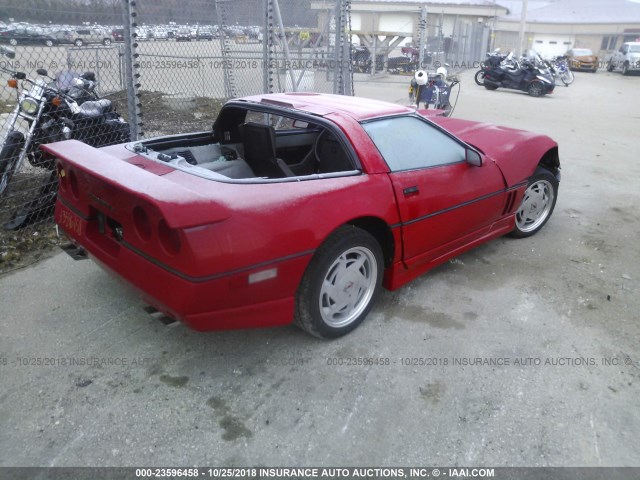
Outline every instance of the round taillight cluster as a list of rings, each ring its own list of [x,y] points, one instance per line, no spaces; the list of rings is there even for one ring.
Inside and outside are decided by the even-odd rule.
[[[177,254],[181,248],[181,244],[179,235],[177,230],[170,228],[167,224],[164,219],[159,222],[158,227],[158,236],[161,244],[166,251],[171,254]]]
[[[146,241],[150,240],[152,232],[152,227],[150,219],[148,215],[144,209],[140,206],[136,206],[133,210],[133,219],[135,230],[140,238]]]
[[[181,248],[181,243],[179,231],[170,227],[163,218],[157,224],[157,229],[155,229],[158,241],[165,252],[171,255],[177,254]],[[147,210],[139,205],[133,208],[132,213],[134,230],[139,238],[146,242],[150,241],[154,235],[154,229],[155,223],[147,212]]]
[[[66,192],[68,185],[68,178],[67,173],[64,168],[60,163],[58,163],[56,168],[59,181],[59,185],[62,190]]]
[[[79,198],[79,186],[77,177],[74,171],[72,170],[68,170],[67,173],[69,188],[74,198],[77,199]]]

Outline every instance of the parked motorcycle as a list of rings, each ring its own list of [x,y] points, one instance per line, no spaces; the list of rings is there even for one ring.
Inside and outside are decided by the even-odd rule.
[[[520,90],[525,92],[534,97],[539,97],[553,92],[555,85],[554,80],[550,73],[540,67],[536,66],[531,60],[524,59],[520,62],[515,61],[512,66],[486,66],[484,78],[484,87],[489,90],[495,90],[498,88],[506,88]]]
[[[13,215],[12,220],[5,224],[5,228],[14,229],[28,225],[42,209],[54,206],[56,184],[54,159],[39,149],[40,145],[70,139],[76,139],[95,147],[117,144],[129,141],[129,124],[114,110],[111,101],[99,97],[95,90],[97,84],[94,73],[88,72],[81,75],[71,72],[61,72],[54,78],[48,76],[48,72],[43,69],[37,69],[38,79],[28,78],[26,74],[0,66],[0,71],[11,74],[7,85],[16,90],[17,103],[6,124],[7,131],[0,152],[0,197],[4,194],[14,174],[19,171],[26,157],[32,166],[51,171],[34,199]],[[15,58],[15,52],[8,47],[1,47],[0,53],[8,58]],[[19,93],[19,83],[22,87]]]
[[[566,56],[558,56],[553,59],[550,63],[553,69],[555,78],[558,79],[566,86],[570,85],[575,79],[573,72],[570,70],[567,58]]]
[[[493,52],[489,52],[485,55],[487,57],[485,61],[480,63],[480,69],[475,73],[474,80],[477,85],[483,85],[485,73],[488,68],[500,66],[511,54],[504,54],[504,55],[500,53],[500,48],[496,48]]]

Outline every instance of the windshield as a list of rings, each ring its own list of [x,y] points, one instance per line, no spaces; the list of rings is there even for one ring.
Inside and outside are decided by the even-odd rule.
[[[629,48],[629,52],[640,53],[640,45],[630,45]]]
[[[59,89],[63,90],[68,89],[75,86],[74,79],[78,78],[80,77],[80,73],[68,70],[64,70],[57,73],[55,78],[56,84]]]
[[[592,56],[593,54],[593,52],[591,50],[587,49],[574,49],[573,51],[573,55],[576,56]]]

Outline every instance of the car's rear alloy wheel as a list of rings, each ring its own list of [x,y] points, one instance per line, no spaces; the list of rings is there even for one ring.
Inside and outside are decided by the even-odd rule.
[[[110,46],[112,42],[110,39],[104,39],[103,41],[103,45],[106,46]]]
[[[14,46],[18,45],[18,43],[17,39],[10,39],[9,41],[10,45]]]
[[[376,240],[366,231],[350,225],[341,227],[332,234],[319,248],[309,264],[297,293],[295,319],[296,324],[311,334],[321,338],[335,338],[350,332],[359,325],[370,311],[381,288],[383,269],[383,259],[381,247]]]
[[[82,41],[84,40],[78,39],[74,42],[75,46],[79,47],[83,46],[84,42]]]
[[[515,227],[511,235],[518,238],[524,238],[535,234],[541,229],[552,215],[557,200],[558,182],[556,178],[551,172],[546,169],[539,167],[530,179],[522,201],[520,206],[516,212]]]
[[[51,40],[46,40],[45,42],[45,46],[50,47],[52,47],[54,44],[55,43]]]

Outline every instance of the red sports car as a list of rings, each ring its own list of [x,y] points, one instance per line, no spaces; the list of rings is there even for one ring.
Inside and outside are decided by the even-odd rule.
[[[523,238],[538,232],[551,216],[557,199],[560,171],[557,143],[545,136],[497,126],[436,116],[398,105],[361,98],[310,93],[287,93],[248,97],[229,101],[221,110],[212,131],[170,136],[97,149],[73,140],[43,146],[58,159],[59,189],[55,215],[58,225],[97,262],[134,285],[152,307],[199,330],[262,327],[296,323],[311,334],[326,338],[342,336],[359,325],[369,312],[382,286],[394,290],[438,265],[478,245],[505,234]]]

